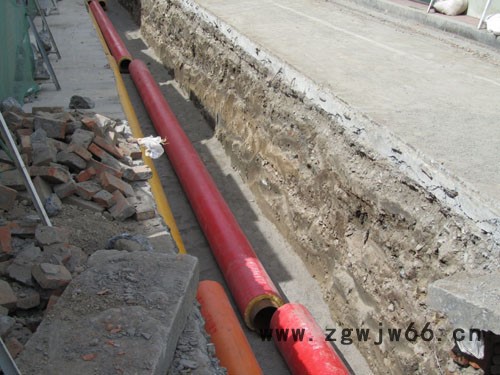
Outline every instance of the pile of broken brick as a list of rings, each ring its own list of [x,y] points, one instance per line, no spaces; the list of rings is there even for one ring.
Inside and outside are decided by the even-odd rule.
[[[83,114],[77,111],[65,112],[62,107],[33,108],[31,115],[16,109],[2,113],[16,142],[22,158],[30,174],[34,185],[48,215],[52,217],[60,213],[65,203],[76,205],[84,209],[102,213],[108,219],[122,221],[126,219],[146,220],[156,216],[154,201],[145,188],[152,171],[143,164],[141,150],[129,132],[127,125],[100,115]],[[0,334],[11,354],[15,359],[42,319],[75,275],[82,272],[88,256],[81,248],[69,244],[69,229],[43,225],[38,215],[27,215],[21,220],[6,220],[22,201],[27,207],[29,197],[20,172],[16,167],[8,148],[4,147],[0,152]]]
[[[25,164],[29,169],[33,182],[49,216],[57,215],[62,206],[62,201],[87,209],[100,212],[107,210],[110,216],[116,220],[124,220],[135,215],[136,220],[144,220],[155,216],[154,206],[145,198],[142,189],[134,189],[133,183],[148,180],[151,176],[151,169],[143,164],[140,147],[127,131],[129,126],[100,115],[89,117],[76,111],[72,113],[64,112],[62,107],[33,108],[31,115],[13,111],[5,112],[4,117],[12,133],[16,135],[21,155]],[[21,174],[15,167],[11,157],[4,151],[0,151],[0,209],[7,209],[14,200],[18,190],[25,188]]]

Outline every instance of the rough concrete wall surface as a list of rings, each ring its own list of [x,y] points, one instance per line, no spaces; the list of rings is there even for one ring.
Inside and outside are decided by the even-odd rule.
[[[122,4],[141,14],[141,33],[193,100],[198,101],[215,124],[217,137],[252,190],[264,212],[275,224],[305,261],[312,275],[319,280],[335,321],[345,327],[355,328],[366,327],[376,331],[382,326],[406,329],[412,321],[419,332],[428,321],[437,336],[443,340],[384,342],[377,346],[370,342],[360,342],[359,346],[375,373],[438,374],[437,358],[444,364],[451,344],[449,338],[450,326],[443,316],[430,310],[426,303],[427,287],[430,282],[460,271],[488,270],[499,269],[494,253],[499,250],[492,239],[446,201],[455,194],[445,189],[432,192],[406,173],[405,168],[389,161],[407,151],[398,146],[393,149],[393,155],[381,155],[363,140],[363,129],[368,120],[350,111],[347,105],[339,101],[333,105],[337,110],[325,111],[302,92],[293,89],[280,71],[276,72],[268,62],[265,52],[255,51],[263,58],[255,58],[241,47],[244,38],[190,1],[141,0],[121,0]],[[419,174],[426,175],[427,169],[421,169]]]

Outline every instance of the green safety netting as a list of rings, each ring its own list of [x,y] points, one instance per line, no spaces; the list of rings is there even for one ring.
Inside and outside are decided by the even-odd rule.
[[[26,18],[27,11],[31,14],[37,10],[32,9],[32,3],[27,10],[26,0],[0,0],[0,101],[11,96],[15,98],[22,104],[24,97],[37,91],[38,87],[34,81],[34,68],[35,64],[30,42],[28,22]]]

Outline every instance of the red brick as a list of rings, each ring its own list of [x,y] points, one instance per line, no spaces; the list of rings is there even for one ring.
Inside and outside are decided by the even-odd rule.
[[[115,146],[113,144],[102,137],[98,136],[96,136],[93,141],[94,143],[112,155],[118,158],[119,159],[123,158],[124,155],[123,155],[122,151]]]
[[[58,166],[31,166],[30,169],[30,174],[32,177],[39,176],[43,178],[47,181],[51,183],[67,183],[71,178],[69,172],[62,167]]]
[[[90,167],[80,172],[76,177],[76,180],[79,182],[83,182],[92,179],[97,173],[95,169],[96,168]]]
[[[121,178],[123,174],[121,171],[99,162],[96,160],[92,159],[87,163],[87,167],[93,167],[98,175],[100,175],[105,172],[109,173],[118,178]]]
[[[5,342],[5,344],[12,358],[14,359],[24,350],[24,346],[15,338],[13,337],[9,337]]]
[[[49,312],[57,302],[60,297],[60,295],[59,297],[55,291],[54,293],[52,293],[48,300],[46,309],[45,313]]]
[[[38,224],[35,222],[29,222],[20,220],[16,220],[9,223],[8,225],[11,231],[11,235],[22,237],[22,238],[35,236],[34,235],[36,230],[36,228]]]
[[[135,209],[119,190],[117,190],[112,194],[116,202],[109,210],[112,216],[117,220],[122,221],[135,214]]]
[[[93,143],[89,146],[88,150],[94,155],[99,158],[101,162],[115,169],[122,171],[125,167],[125,166],[112,156],[94,143]]]
[[[6,253],[10,253],[12,251],[11,242],[11,230],[9,226],[0,226],[0,252]]]
[[[125,195],[130,197],[135,196],[134,190],[129,184],[114,176],[105,172],[100,175],[101,184],[104,189],[111,193],[118,190]]]
[[[76,144],[70,144],[67,149],[68,152],[72,152],[79,156],[83,159],[87,161],[89,161],[92,157],[92,155],[87,149],[80,145]]]
[[[17,191],[13,189],[6,186],[0,184],[0,209],[3,210],[8,210],[12,208],[14,204],[15,200],[17,196]]]
[[[88,117],[85,117],[81,119],[82,124],[88,129],[92,131],[95,135],[99,136],[103,136],[104,135],[96,120]]]

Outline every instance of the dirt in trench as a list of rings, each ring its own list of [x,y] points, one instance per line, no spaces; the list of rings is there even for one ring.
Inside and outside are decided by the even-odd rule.
[[[452,345],[447,335],[451,330],[444,317],[428,309],[426,302],[427,287],[430,282],[462,270],[468,271],[493,269],[492,246],[488,238],[464,219],[455,215],[436,200],[434,196],[358,143],[355,134],[349,134],[338,124],[334,115],[326,113],[306,101],[301,93],[293,92],[278,76],[270,75],[267,69],[221,35],[216,28],[183,8],[183,1],[150,1],[120,0],[125,6],[135,4],[134,11],[141,11],[141,33],[182,86],[203,108],[216,127],[216,134],[237,169],[256,197],[263,212],[275,224],[308,266],[310,272],[322,285],[324,299],[329,303],[334,320],[345,327],[367,327],[377,332],[380,323],[385,327],[407,328],[411,321],[419,331],[428,321],[441,341],[411,343],[405,340],[375,346],[371,343],[360,343],[359,346],[375,373],[436,373],[447,366],[448,352]]]

